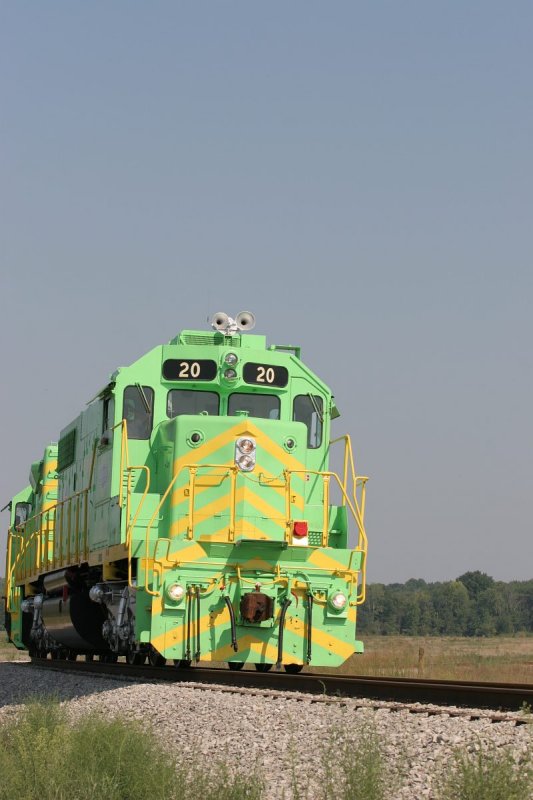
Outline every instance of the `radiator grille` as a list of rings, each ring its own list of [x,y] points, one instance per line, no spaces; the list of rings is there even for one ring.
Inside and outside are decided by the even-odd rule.
[[[58,471],[64,470],[74,462],[75,456],[76,433],[76,429],[73,429],[58,441]]]

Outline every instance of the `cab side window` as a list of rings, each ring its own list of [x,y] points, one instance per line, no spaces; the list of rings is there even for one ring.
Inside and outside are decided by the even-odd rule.
[[[322,443],[323,427],[323,401],[322,397],[315,395],[308,394],[295,396],[293,404],[293,421],[302,422],[306,425],[308,433],[307,438],[307,446],[311,449],[316,449],[320,447]]]
[[[102,433],[104,433],[107,431],[113,426],[114,418],[114,398],[111,395],[104,397],[103,402]]]
[[[145,386],[141,387],[139,384],[127,387],[124,392],[123,417],[127,423],[127,431],[129,439],[145,440],[150,438],[153,422],[154,391],[151,387]]]
[[[30,517],[31,513],[31,504],[23,502],[18,502],[15,507],[15,528],[23,525],[27,522]]]

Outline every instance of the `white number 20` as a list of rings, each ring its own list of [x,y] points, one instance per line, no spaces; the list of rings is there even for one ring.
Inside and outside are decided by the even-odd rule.
[[[198,378],[200,374],[200,364],[197,362],[191,362],[181,361],[180,364],[180,369],[177,377],[184,379],[193,378]]]
[[[258,366],[257,371],[257,383],[266,383],[273,384],[275,379],[275,370],[271,367]]]

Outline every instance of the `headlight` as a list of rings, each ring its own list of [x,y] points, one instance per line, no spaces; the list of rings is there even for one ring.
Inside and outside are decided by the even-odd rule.
[[[240,451],[244,454],[248,454],[252,453],[255,449],[255,443],[253,439],[247,438],[242,438],[237,441],[237,446]]]
[[[231,365],[235,365],[238,361],[238,357],[236,353],[230,352],[231,353],[227,353],[224,360],[226,364]]]
[[[346,595],[343,592],[337,591],[332,594],[329,600],[333,608],[338,611],[342,611],[346,607],[347,599]]]
[[[224,371],[224,378],[229,381],[233,381],[237,379],[237,374],[236,370],[232,368],[229,368]]]
[[[255,439],[248,437],[241,437],[236,441],[235,450],[235,462],[241,471],[251,471],[254,469],[256,462],[256,444]]]
[[[168,598],[174,602],[178,602],[182,600],[185,594],[185,589],[181,584],[175,583],[168,586],[166,591]]]
[[[255,465],[255,460],[250,456],[244,455],[240,455],[236,460],[238,467],[243,471],[252,471]]]

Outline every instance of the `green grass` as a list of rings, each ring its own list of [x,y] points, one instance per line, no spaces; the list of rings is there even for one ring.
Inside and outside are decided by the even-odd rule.
[[[293,745],[291,754],[292,770],[291,800],[391,800],[399,787],[405,772],[402,767],[402,757],[399,753],[398,762],[394,768],[386,758],[383,744],[372,723],[367,720],[364,724],[350,726],[348,735],[343,729],[333,729],[321,742],[314,758],[312,752],[308,753],[307,771],[302,778],[302,770],[297,768],[301,759],[301,749]]]
[[[219,761],[206,763],[206,758],[179,755],[179,736],[189,734],[168,728],[169,747],[164,747],[160,738],[140,723],[122,718],[107,719],[100,713],[92,713],[72,723],[66,717],[65,707],[54,701],[32,701],[0,725],[0,800],[139,800],[264,800],[266,784],[253,764],[234,769],[227,755],[222,754]],[[292,745],[292,784],[285,800],[393,800],[407,775],[407,759],[397,752],[393,763],[387,758],[384,743],[370,721],[331,731],[302,755],[301,743]],[[477,747],[472,753],[456,752],[445,771],[435,774],[433,796],[435,800],[530,800],[533,795],[533,753],[531,749],[517,761],[511,750]],[[271,775],[275,786],[278,776]]]
[[[437,796],[438,800],[530,800],[533,795],[533,773],[531,757],[524,759],[521,764],[517,764],[510,749],[506,748],[498,751],[494,747],[485,752],[481,748],[472,754],[456,753],[449,770],[445,776],[441,778]]]
[[[100,714],[91,714],[74,724],[67,722],[61,705],[51,701],[29,703],[19,716],[3,724],[0,734],[3,745],[0,751],[0,800],[93,800],[97,797],[113,800],[186,800],[201,796],[207,800],[261,800],[264,785],[251,769],[245,774],[231,772],[224,763],[206,765],[191,759],[178,760],[163,748],[155,736],[138,722],[120,719],[106,719]]]

